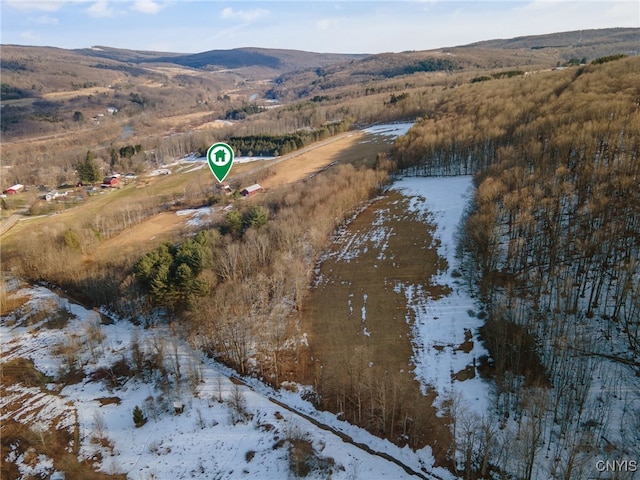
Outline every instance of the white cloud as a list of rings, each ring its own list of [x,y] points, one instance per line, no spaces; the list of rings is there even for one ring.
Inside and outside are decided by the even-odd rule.
[[[33,44],[37,43],[40,39],[40,37],[31,30],[27,30],[22,32],[19,34],[20,39],[26,44]]]
[[[222,10],[221,15],[223,19],[238,19],[244,22],[251,22],[259,18],[266,16],[270,11],[264,9],[258,8],[250,10],[235,10],[231,7],[227,7]]]
[[[66,3],[65,1],[47,0],[3,0],[3,4],[7,6],[15,9],[24,10],[57,11]]]
[[[321,30],[328,30],[339,27],[341,20],[334,18],[322,18],[324,19],[320,19],[315,22],[316,27]]]
[[[131,7],[131,10],[146,14],[155,14],[159,12],[163,7],[158,3],[153,0],[136,0]]]
[[[95,17],[111,17],[115,15],[115,11],[109,6],[108,0],[98,0],[89,7],[86,11],[90,16]]]
[[[33,17],[29,18],[30,21],[37,24],[42,25],[56,25],[60,22],[58,22],[58,18],[50,16],[51,15],[42,15],[38,17]]]

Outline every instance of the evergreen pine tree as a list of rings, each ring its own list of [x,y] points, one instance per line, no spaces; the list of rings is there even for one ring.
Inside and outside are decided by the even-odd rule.
[[[146,423],[147,420],[139,406],[136,405],[133,410],[133,421],[136,427],[138,428],[142,426]]]

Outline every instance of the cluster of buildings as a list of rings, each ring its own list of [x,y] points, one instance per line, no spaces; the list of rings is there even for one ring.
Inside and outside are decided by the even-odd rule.
[[[256,183],[245,188],[240,191],[240,194],[244,197],[250,197],[264,191],[264,188],[260,185]],[[225,183],[217,183],[216,188],[223,191],[227,195],[231,195],[233,192],[233,190],[229,184]]]

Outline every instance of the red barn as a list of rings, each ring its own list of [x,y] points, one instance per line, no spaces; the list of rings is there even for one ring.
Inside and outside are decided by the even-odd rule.
[[[241,194],[246,197],[248,196],[252,196],[264,190],[259,184],[255,184],[250,186],[249,186],[242,190]]]
[[[7,195],[11,195],[16,194],[24,189],[24,185],[20,184],[16,184],[4,191],[5,194]]]
[[[104,188],[113,187],[117,186],[118,184],[118,179],[115,175],[111,177],[105,177],[101,186]]]

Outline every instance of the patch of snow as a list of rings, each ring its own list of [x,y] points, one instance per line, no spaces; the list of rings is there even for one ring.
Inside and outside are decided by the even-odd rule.
[[[447,394],[459,394],[473,410],[481,415],[488,410],[490,404],[491,384],[481,378],[477,369],[480,357],[489,354],[480,342],[478,330],[484,322],[468,312],[480,311],[478,304],[451,274],[457,263],[455,255],[455,233],[464,209],[471,197],[472,176],[455,177],[409,177],[398,180],[392,187],[411,199],[408,210],[418,213],[437,226],[433,237],[441,241],[437,252],[448,261],[448,269],[436,277],[437,283],[451,287],[451,292],[442,298],[436,299],[430,298],[419,286],[399,283],[393,289],[398,292],[404,292],[411,310],[410,316],[407,320],[413,327],[415,374],[424,385],[431,385],[440,393],[439,400],[443,401]],[[465,346],[467,331],[471,332],[472,336]],[[467,370],[468,374],[463,377],[455,374]],[[474,378],[467,378],[471,372]]]
[[[171,170],[167,168],[159,168],[161,169],[156,169],[149,173],[148,176],[153,176],[166,175],[171,174]]]
[[[186,222],[187,225],[196,227],[201,226],[205,224],[208,218],[210,219],[213,214],[215,210],[210,207],[203,207],[196,209],[185,209],[176,211],[177,216],[187,216],[191,217]]]
[[[273,156],[235,156],[234,159],[233,164],[238,164],[254,162],[263,161],[273,160],[278,158]],[[197,162],[207,165],[207,158],[204,156],[196,156],[191,154],[183,158],[184,161],[191,162]]]
[[[409,123],[396,123],[376,125],[363,129],[363,131],[370,134],[387,136],[396,137],[400,136],[405,135],[414,124],[413,121]]]
[[[366,320],[366,309],[367,295],[365,292],[363,295],[363,305],[361,309],[361,318],[364,323]]]

